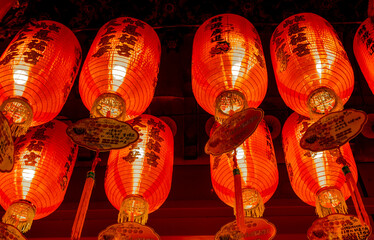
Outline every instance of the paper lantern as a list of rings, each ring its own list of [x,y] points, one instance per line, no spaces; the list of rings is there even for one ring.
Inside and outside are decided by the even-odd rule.
[[[67,124],[54,120],[43,125],[29,129],[28,133],[17,139],[15,146],[15,164],[12,172],[6,173],[0,173],[0,204],[7,211],[3,217],[3,222],[16,226],[20,231],[25,232],[30,229],[33,219],[40,219],[50,214],[57,209],[63,200],[75,163],[78,150],[77,146],[70,139],[65,132],[67,128]]]
[[[372,92],[374,93],[374,70],[372,69],[374,64],[374,59],[373,55],[374,51],[374,35],[373,37],[374,29],[374,25],[371,18],[367,18],[360,26],[357,31],[354,38],[353,47],[354,53],[361,70]]]
[[[292,16],[284,20],[275,30],[271,38],[270,51],[277,84],[280,94],[286,105],[301,115],[314,117],[319,117],[326,113],[341,109],[343,104],[347,102],[353,90],[354,84],[354,76],[352,68],[344,48],[332,26],[326,20],[319,16],[311,13],[300,13]]]
[[[144,112],[149,105],[153,97],[156,84],[160,60],[161,48],[159,39],[156,33],[151,26],[139,20],[128,17],[121,17],[112,20],[107,23],[100,29],[91,46],[81,72],[79,83],[79,89],[82,100],[85,106],[90,110],[93,117],[110,117],[125,121],[135,118]]]
[[[301,148],[299,142],[306,130],[312,123],[309,119],[294,112],[287,120],[284,125],[282,133],[285,159],[289,177],[293,190],[302,201],[312,206],[316,206],[316,211],[319,216],[323,217],[334,212],[346,213],[347,209],[344,200],[350,197],[350,193],[342,168],[345,165],[349,166],[356,183],[357,181],[357,170],[349,143],[346,144],[341,147],[341,152],[346,162],[339,162],[338,157],[337,150],[329,151],[312,152]]]
[[[258,107],[264,98],[267,90],[267,71],[260,38],[254,26],[247,20],[240,16],[232,14],[221,14],[209,19],[200,26],[196,33],[193,44],[192,63],[192,87],[195,98],[201,107],[210,114],[215,115],[217,119],[225,119],[234,112],[238,112],[247,107]]]
[[[246,216],[257,217],[261,217],[264,210],[264,203],[268,201],[274,193],[278,184],[278,172],[273,145],[270,133],[264,121],[262,121],[254,133],[240,146],[236,150],[237,163],[241,174],[242,182],[244,210]],[[233,152],[215,156],[210,155],[210,164],[212,185],[219,198],[229,206],[234,207],[235,203],[234,178],[233,173]]]
[[[19,136],[26,133],[28,127],[40,125],[50,121],[57,116],[67,99],[79,68],[81,60],[81,48],[79,43],[74,34],[65,26],[57,22],[44,20],[29,24],[20,31],[15,37],[0,58],[0,108],[3,113],[10,121],[15,136]]]
[[[108,164],[105,181],[105,190],[108,198],[114,207],[120,210],[118,222],[123,223],[129,221],[145,224],[147,220],[148,214],[158,209],[166,199],[170,190],[172,174],[174,151],[173,135],[170,129],[164,122],[157,118],[150,115],[142,115],[129,122],[139,133],[139,137],[138,141],[123,149],[119,150],[112,150],[108,159]]]

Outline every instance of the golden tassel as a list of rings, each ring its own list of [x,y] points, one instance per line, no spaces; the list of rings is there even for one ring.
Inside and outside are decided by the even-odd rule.
[[[85,219],[89,204],[91,196],[95,181],[95,171],[94,171],[97,164],[100,160],[98,157],[99,151],[97,151],[96,154],[91,170],[87,172],[87,176],[82,194],[73,225],[72,229],[71,238],[73,240],[79,240],[80,238]]]
[[[345,202],[344,198],[342,194],[339,190],[332,188],[325,188],[317,194],[316,201],[316,214],[321,218],[329,215],[335,213],[347,214],[348,212],[348,208]]]
[[[35,208],[31,203],[25,200],[20,200],[20,201],[12,203],[8,208],[2,219],[3,223],[9,224],[15,227],[23,233],[27,232],[31,227],[34,218],[36,213]]]
[[[133,222],[139,223],[140,224],[145,225],[148,219],[148,212],[149,206],[147,202],[140,196],[128,196],[123,200],[118,216],[118,223]]]
[[[262,217],[265,210],[265,208],[261,195],[256,190],[252,189],[244,189],[243,192],[244,210],[246,218],[247,217]]]

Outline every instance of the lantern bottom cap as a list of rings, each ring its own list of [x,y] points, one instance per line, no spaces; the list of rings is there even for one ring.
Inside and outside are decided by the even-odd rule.
[[[34,206],[29,202],[24,200],[20,200],[11,204],[6,211],[2,219],[3,222],[14,226],[18,229],[23,233],[27,232],[31,227],[34,218],[36,213],[36,210]]]
[[[148,203],[140,196],[132,195],[125,198],[122,203],[118,217],[118,223],[134,222],[139,223],[143,225],[145,225],[148,219],[148,215],[149,207]]]
[[[348,209],[344,198],[340,190],[333,188],[327,188],[320,190],[318,194],[317,192],[316,203],[316,213],[320,218],[325,217],[331,214],[338,213],[344,214],[348,214]]]
[[[312,91],[309,95],[307,101],[307,105],[309,112],[310,118],[313,120],[318,120],[318,119],[326,114],[333,112],[338,111],[343,109],[343,105],[342,101],[339,96],[335,93],[335,91],[327,87],[321,87]]]
[[[13,137],[19,137],[26,134],[27,131],[31,125],[33,117],[33,112],[31,107],[27,100],[21,97],[13,97],[4,101],[0,107],[0,110],[7,119],[8,119],[11,131]]]
[[[235,113],[239,112],[249,107],[246,100],[244,94],[237,90],[227,90],[225,91],[224,91],[216,98],[215,103],[215,117],[216,121],[222,124],[225,120]]]
[[[120,96],[115,93],[104,93],[99,96],[95,101],[91,109],[90,113],[91,117],[95,118],[96,117],[108,117],[116,119],[121,121],[125,121],[126,113],[125,115],[126,108],[125,101]]]

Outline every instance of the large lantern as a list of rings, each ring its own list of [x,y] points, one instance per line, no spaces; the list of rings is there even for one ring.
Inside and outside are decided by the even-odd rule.
[[[27,134],[17,139],[15,146],[15,164],[12,172],[6,173],[0,173],[0,203],[6,212],[3,218],[3,222],[13,225],[23,232],[25,232],[30,229],[33,219],[40,219],[50,214],[57,209],[63,200],[77,156],[78,148],[70,139],[66,134],[67,124],[54,120],[43,125],[29,129]]]
[[[374,93],[374,72],[373,68],[374,64],[374,59],[373,55],[374,51],[374,26],[372,18],[367,18],[360,26],[357,31],[354,38],[353,47],[354,53],[361,70],[372,92]]]
[[[65,26],[57,22],[44,20],[29,24],[20,31],[11,42],[3,54],[0,59],[0,108],[4,115],[9,119],[14,136],[19,136],[26,133],[28,127],[40,125],[50,121],[57,116],[67,99],[79,68],[81,60],[81,48],[78,41],[73,33]]]
[[[230,14],[221,14],[209,19],[200,26],[196,33],[193,44],[192,63],[192,87],[195,98],[201,107],[210,114],[215,115],[217,120],[224,119],[233,113],[238,112],[247,107],[258,107],[265,96],[267,88],[267,72],[260,38],[254,26],[247,20],[241,16]]]
[[[271,135],[264,121],[262,121],[254,133],[241,145],[236,150],[236,154],[237,164],[241,174],[244,210],[246,216],[253,217],[262,217],[264,209],[264,203],[268,201],[274,193],[278,184],[278,172]],[[210,164],[212,185],[220,199],[228,205],[235,208],[235,195],[233,169],[233,152],[223,154],[219,156],[210,156]]]
[[[153,97],[156,84],[160,60],[161,48],[159,39],[156,33],[151,26],[139,20],[128,17],[121,17],[112,20],[105,24],[99,31],[88,53],[81,72],[79,83],[79,89],[82,100],[85,106],[90,110],[93,117],[111,117],[123,121],[132,119],[143,113],[149,105]]]
[[[282,133],[285,157],[289,178],[293,189],[300,199],[309,205],[316,206],[316,212],[321,218],[334,212],[347,213],[347,207],[344,201],[351,196],[342,168],[345,165],[349,166],[356,183],[357,181],[357,170],[349,143],[340,147],[341,153],[346,162],[340,162],[338,150],[314,152],[302,149],[299,144],[302,137],[306,130],[312,123],[309,119],[294,112],[287,120],[284,125]]]
[[[123,149],[119,150],[112,150],[108,159],[108,164],[105,181],[105,188],[108,199],[114,207],[120,210],[118,218],[118,222],[122,223],[127,222],[136,222],[141,224],[145,224],[148,218],[148,214],[158,209],[166,199],[170,191],[173,165],[174,149],[173,136],[169,127],[162,120],[150,115],[142,115],[129,122],[139,133],[139,137],[138,141]]]
[[[301,115],[314,118],[318,118],[324,114],[333,111],[341,109],[343,104],[347,102],[353,90],[354,84],[354,74],[348,58],[342,44],[333,28],[326,20],[319,16],[311,13],[300,13],[292,16],[284,20],[275,30],[272,36],[270,48],[273,66],[278,87],[280,94],[286,105]]]

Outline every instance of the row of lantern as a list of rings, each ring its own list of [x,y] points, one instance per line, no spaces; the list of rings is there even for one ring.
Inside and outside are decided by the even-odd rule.
[[[35,215],[40,218],[54,211],[62,201],[76,156],[76,149],[70,142],[64,150],[44,141],[58,134],[45,135],[50,130],[62,124],[51,120],[57,115],[68,95],[80,65],[81,53],[79,44],[71,31],[61,24],[50,21],[40,21],[26,27],[18,33],[0,59],[0,95],[2,113],[9,119],[15,134],[21,135],[27,131],[23,124],[34,126],[47,123],[37,128],[33,128],[24,136],[19,138],[16,147],[17,162],[13,171],[0,178],[1,205],[7,210],[4,221],[17,225],[22,229],[30,228],[25,215]],[[130,119],[134,127],[139,129],[140,137],[138,141],[125,149],[110,152],[105,183],[106,192],[110,201],[117,209],[121,208],[119,220],[146,223],[147,213],[156,210],[165,200],[170,189],[173,153],[173,140],[170,130],[158,119],[151,116],[136,117],[145,111],[152,99],[157,80],[161,49],[157,35],[149,25],[137,19],[122,17],[110,21],[101,28],[92,45],[82,68],[79,85],[82,101],[94,117],[110,117],[125,121]],[[348,99],[353,89],[353,72],[342,45],[330,24],[319,16],[307,12],[289,17],[277,27],[271,39],[271,54],[278,87],[282,97],[288,106],[298,113],[314,120],[326,113],[340,109]],[[242,17],[231,14],[222,14],[207,20],[198,30],[194,40],[192,60],[192,86],[197,102],[208,112],[215,115],[217,122],[221,123],[233,114],[249,107],[258,107],[265,96],[267,87],[267,72],[260,38],[252,24]],[[329,152],[314,153],[301,149],[298,142],[308,120],[293,114],[283,129],[284,147],[288,171],[292,187],[300,198],[310,205],[316,205],[320,217],[333,212],[347,212],[343,200],[349,197],[343,174],[334,159],[334,154]],[[261,123],[255,133],[236,149],[234,154],[241,173],[245,213],[249,216],[258,217],[263,215],[263,205],[274,193],[278,183],[278,174],[274,151],[270,135],[265,124]],[[233,153],[226,153],[220,156],[211,156],[211,174],[213,187],[221,199],[232,207],[235,203],[233,168]],[[357,180],[357,173],[350,148],[347,144],[343,149],[343,154],[347,159]],[[51,157],[44,157],[47,148],[52,152]],[[42,185],[46,180],[58,186]],[[41,170],[48,167],[62,171]],[[59,155],[63,156],[61,161],[53,159]],[[49,181],[46,175],[54,173]],[[61,166],[54,166],[55,162],[61,162]],[[65,135],[61,129],[59,136]],[[63,155],[54,152],[63,151]]]
[[[71,31],[61,24],[51,21],[40,21],[27,26],[18,33],[0,58],[0,100],[2,113],[9,119],[15,136],[23,135],[29,126],[37,126],[52,120],[60,111],[68,96],[79,68],[82,56],[79,42]],[[299,114],[310,117],[317,116],[341,107],[347,101],[353,90],[354,76],[348,57],[332,26],[324,19],[312,13],[304,13],[289,17],[275,29],[271,39],[271,55],[279,92],[287,105]],[[151,27],[142,21],[131,18],[121,17],[106,23],[99,31],[88,53],[81,72],[79,83],[79,90],[84,104],[91,112],[92,116],[108,116],[126,121],[134,118],[145,111],[152,99],[156,84],[160,60],[161,48],[157,35]],[[219,118],[224,118],[231,112],[246,108],[259,106],[265,96],[267,88],[267,71],[260,37],[252,24],[242,17],[231,14],[222,14],[207,20],[197,32],[193,44],[192,74],[193,92],[202,108]],[[372,37],[374,26],[369,18],[358,29],[354,42],[354,51],[361,68],[371,88],[374,81],[373,73],[370,69],[374,47]]]

